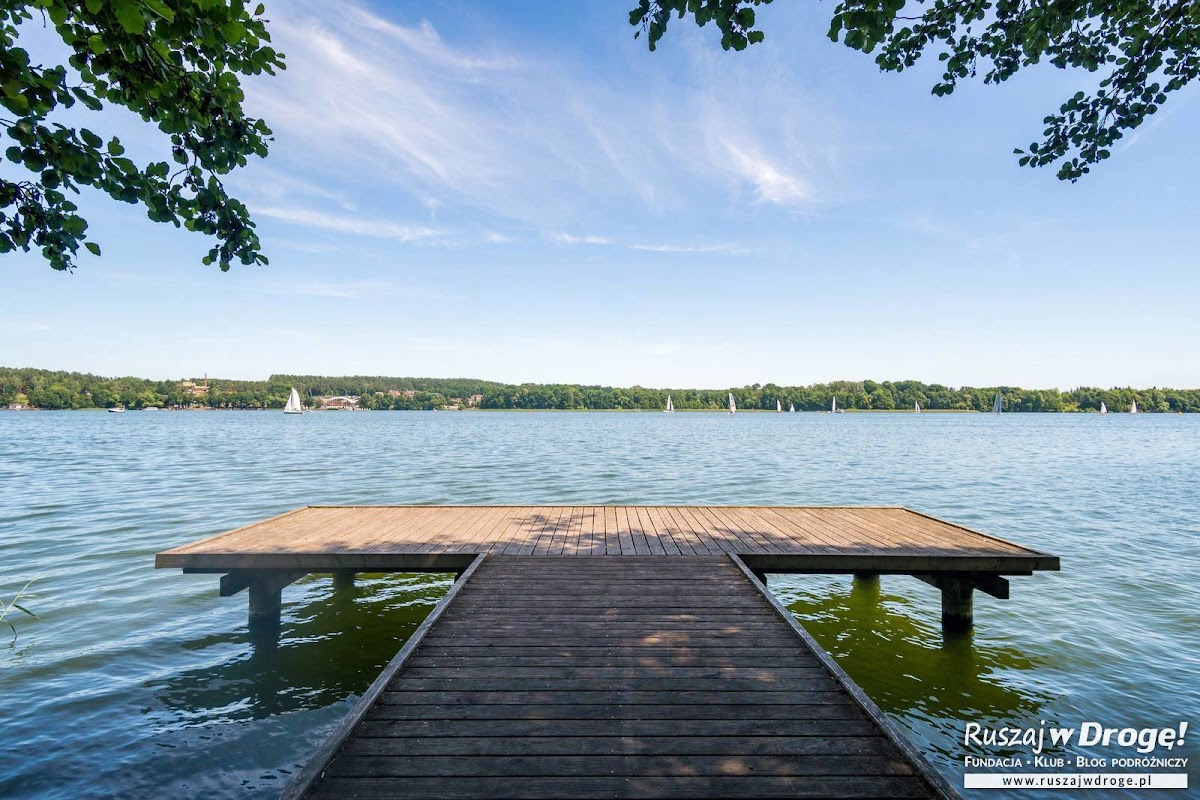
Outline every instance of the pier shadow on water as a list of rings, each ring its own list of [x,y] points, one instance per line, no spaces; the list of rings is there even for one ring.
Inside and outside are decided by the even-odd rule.
[[[279,631],[250,633],[245,625],[227,632],[213,632],[184,644],[185,649],[212,654],[212,661],[196,668],[174,673],[148,684],[160,706],[150,712],[160,731],[246,720],[259,720],[300,710],[324,708],[361,693],[422,622],[452,584],[452,575],[361,575],[353,588],[334,590],[328,575],[309,575],[284,591],[283,617]],[[246,602],[243,594],[222,602]]]
[[[963,756],[974,751],[963,747],[964,726],[969,721],[998,725],[1036,724],[1053,698],[1032,688],[1032,677],[1041,665],[1015,648],[991,637],[942,633],[937,600],[922,601],[921,594],[929,594],[915,579],[904,576],[885,576],[876,584],[853,582],[849,576],[771,576],[770,587],[801,623],[881,709],[896,719],[932,762],[955,775],[963,773]],[[979,755],[999,755],[998,751]]]

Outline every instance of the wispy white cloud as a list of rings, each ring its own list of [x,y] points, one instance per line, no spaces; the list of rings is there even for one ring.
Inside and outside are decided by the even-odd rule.
[[[805,206],[813,202],[816,198],[814,189],[809,181],[760,155],[752,154],[743,150],[735,143],[725,141],[724,146],[730,157],[730,164],[735,174],[752,187],[759,202],[772,202],[792,209]]]
[[[556,243],[567,244],[606,245],[611,243],[611,240],[605,237],[592,235],[577,236],[561,232],[550,234],[549,238]]]
[[[262,206],[255,205],[251,211],[259,216],[275,219],[289,224],[300,225],[360,236],[394,239],[405,242],[430,238],[438,235],[439,231],[427,227],[401,224],[386,220],[371,219],[352,216],[337,216],[305,208]]]
[[[300,252],[317,254],[324,253],[339,252],[345,248],[336,244],[328,243],[281,240],[278,239],[272,242],[272,246]]]
[[[294,174],[264,164],[256,163],[251,172],[237,171],[231,175],[230,180],[234,187],[241,193],[252,198],[268,199],[274,202],[293,201],[298,194],[329,201],[342,210],[352,212],[357,210],[347,191],[301,179]]]
[[[53,330],[52,326],[44,322],[12,319],[0,319],[0,332],[23,335],[24,334],[33,334],[49,332]]]
[[[431,24],[423,20],[413,28],[391,23],[358,7],[351,6],[346,10],[352,20],[362,27],[382,32],[406,49],[437,65],[458,70],[477,71],[512,70],[521,66],[519,60],[509,55],[499,55],[493,58],[479,57],[458,52],[447,46]]]
[[[749,248],[728,244],[699,245],[660,243],[656,244],[636,243],[622,243],[602,235],[575,235],[558,232],[548,235],[551,241],[562,244],[606,245],[644,252],[686,254],[721,253],[731,255],[739,255],[754,252]]]
[[[561,54],[478,37],[466,45],[450,44],[425,20],[401,24],[350,0],[334,5],[314,0],[297,0],[275,11],[271,26],[277,46],[288,54],[289,69],[276,78],[248,86],[249,104],[277,131],[274,159],[303,159],[306,170],[327,169],[331,185],[354,184],[402,214],[437,212],[440,226],[470,228],[483,215],[563,243],[549,232],[564,229],[583,215],[709,213],[726,208],[780,207],[794,214],[829,200],[819,189],[830,163],[821,151],[837,144],[823,115],[803,104],[794,85],[779,81],[745,80],[734,61],[699,63],[703,79],[680,87],[662,70],[647,78],[656,84],[636,93],[594,71],[586,77]],[[366,208],[370,202],[362,196],[339,198],[336,189],[326,199]]]
[[[379,280],[335,281],[313,281],[312,280],[273,284],[261,287],[256,290],[272,294],[358,300],[372,297],[387,296],[429,300],[452,300],[457,298],[438,291],[422,287],[407,286]]]
[[[701,254],[706,253],[719,253],[731,255],[741,255],[751,253],[754,249],[724,244],[712,245],[699,245],[647,244],[631,244],[626,247],[635,250],[659,253]]]

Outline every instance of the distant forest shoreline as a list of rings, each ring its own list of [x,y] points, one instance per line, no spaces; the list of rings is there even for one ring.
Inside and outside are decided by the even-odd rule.
[[[316,406],[318,397],[346,396],[358,398],[360,408],[376,410],[425,410],[459,407],[475,407],[488,410],[661,410],[670,394],[676,410],[725,410],[729,393],[733,394],[739,410],[775,411],[777,400],[785,411],[793,404],[797,411],[825,411],[836,396],[838,408],[850,411],[912,410],[917,403],[927,411],[990,411],[996,392],[1000,391],[1004,412],[1096,412],[1102,401],[1111,412],[1127,412],[1136,400],[1139,411],[1154,413],[1200,412],[1200,389],[1082,387],[1066,391],[1005,386],[955,387],[911,381],[840,381],[796,387],[764,384],[716,389],[658,389],[568,384],[508,384],[482,380],[368,376],[325,376],[273,375],[265,381],[244,381],[215,378],[160,381],[131,377],[105,377],[85,373],[0,367],[0,408],[19,406],[47,409],[130,408],[161,408],[282,409],[293,386],[307,406]]]

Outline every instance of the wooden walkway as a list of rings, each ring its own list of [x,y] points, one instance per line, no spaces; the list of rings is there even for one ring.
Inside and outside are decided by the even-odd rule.
[[[735,555],[703,555],[691,558],[522,556],[480,556],[292,785],[284,798],[664,798],[787,797],[796,798],[955,797],[955,792],[769,594]]]

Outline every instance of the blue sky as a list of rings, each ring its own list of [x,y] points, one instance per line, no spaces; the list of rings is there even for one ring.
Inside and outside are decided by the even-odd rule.
[[[870,58],[827,41],[829,4],[776,4],[759,12],[768,40],[740,54],[722,52],[715,30],[676,23],[656,54],[631,37],[627,0],[580,4],[276,0],[267,4],[273,34],[290,67],[277,78],[249,81],[247,107],[276,130],[272,154],[226,181],[254,212],[271,266],[220,273],[199,263],[209,241],[147,220],[141,209],[87,196],[83,202],[104,258],[83,257],[76,274],[56,274],[33,256],[5,256],[0,308],[0,364],[170,378],[201,375],[260,379],[273,372],[481,377],[498,380],[720,387],[758,382],[799,384],[836,379],[919,379],[952,384],[1200,386],[1197,248],[1197,91],[1184,90],[1095,173],[1076,184],[1061,184],[1050,170],[1018,169],[1011,151],[1039,137],[1042,118],[1091,77],[1035,69],[998,88],[968,83],[948,99],[931,96],[937,62],[897,75],[879,73]],[[85,121],[96,132],[119,133],[136,156],[163,158],[162,137],[116,109]]]

